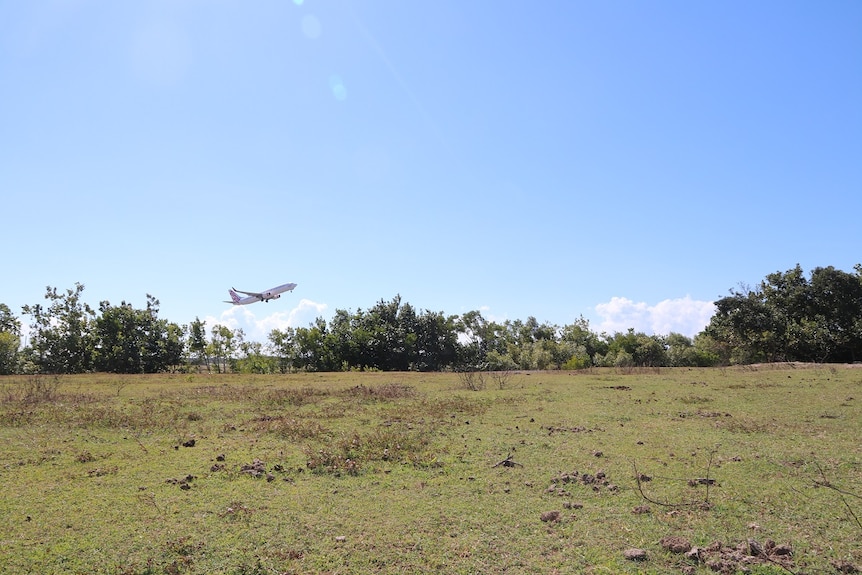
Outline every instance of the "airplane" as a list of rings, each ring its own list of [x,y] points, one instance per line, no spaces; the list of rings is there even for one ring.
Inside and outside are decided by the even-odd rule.
[[[223,303],[230,303],[234,305],[245,305],[262,301],[267,302],[271,299],[276,299],[280,298],[282,293],[288,291],[292,292],[297,285],[296,283],[287,283],[262,292],[248,292],[232,288],[228,291],[233,301],[226,301]],[[240,297],[239,294],[244,294],[248,297]]]

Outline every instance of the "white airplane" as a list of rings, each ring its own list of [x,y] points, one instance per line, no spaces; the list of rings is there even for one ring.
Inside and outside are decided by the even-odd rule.
[[[234,305],[245,305],[262,301],[267,302],[271,299],[276,299],[280,298],[282,293],[288,291],[292,292],[297,285],[296,283],[289,283],[261,292],[248,292],[232,288],[228,291],[233,301],[226,301],[223,303],[230,303]],[[240,297],[240,294],[244,294],[248,297]]]

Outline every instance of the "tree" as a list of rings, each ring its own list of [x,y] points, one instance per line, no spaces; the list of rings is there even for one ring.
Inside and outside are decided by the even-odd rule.
[[[17,369],[18,355],[20,344],[20,321],[12,315],[10,308],[5,304],[0,304],[0,375],[6,375],[16,373]]]
[[[607,353],[607,343],[601,340],[598,335],[591,331],[589,327],[589,321],[581,316],[571,324],[563,326],[560,335],[560,341],[566,348],[568,355],[564,360],[562,366],[566,369],[581,369],[596,365],[596,356]]]
[[[207,354],[215,359],[217,371],[220,373],[226,373],[228,368],[228,364],[234,353],[235,349],[235,339],[238,332],[242,338],[242,329],[235,332],[225,326],[217,324],[213,328],[210,341],[207,347]]]
[[[745,289],[741,291],[731,291],[731,295],[715,302],[716,312],[704,332],[715,340],[726,344],[730,363],[739,364],[785,360],[780,339],[782,329],[773,309],[765,303],[760,292]]]
[[[503,360],[505,364],[514,363],[508,344],[510,339],[507,327],[495,322],[486,320],[478,309],[464,313],[460,318],[456,318],[453,324],[457,333],[460,344],[456,362],[460,369],[485,369],[489,354],[494,353],[494,357],[507,358]]]
[[[840,271],[830,266],[825,268],[818,267],[812,271],[810,282],[810,300],[811,312],[807,319],[815,321],[821,326],[819,330],[827,339],[825,346],[828,354],[823,357],[831,361],[854,362],[862,352],[862,277],[858,267],[856,275]]]
[[[668,365],[667,352],[663,336],[657,335],[650,335],[639,333],[636,339],[636,344],[633,355],[635,364],[642,367],[658,367]]]
[[[236,371],[243,373],[251,373],[262,374],[273,373],[277,371],[277,360],[263,353],[263,343],[255,341],[241,341],[238,346],[242,356],[235,361]]]
[[[619,367],[658,367],[668,365],[667,347],[663,337],[658,335],[648,335],[642,332],[635,332],[634,328],[629,328],[626,333],[617,332],[612,336],[606,336],[607,346],[607,353],[603,356],[596,356],[600,365]]]
[[[166,371],[182,362],[184,331],[180,326],[158,318],[159,301],[147,293],[147,309],[136,309],[124,301],[118,306],[112,306],[107,300],[100,303],[100,316],[93,322],[95,343],[93,357],[93,364],[97,370],[118,373],[154,373]]]
[[[294,365],[294,359],[296,354],[295,343],[295,331],[293,327],[288,327],[284,330],[273,329],[268,336],[270,343],[270,347],[277,359],[278,372],[282,373],[289,373]]]
[[[732,363],[749,363],[757,361],[855,361],[862,353],[862,266],[856,265],[854,275],[830,267],[813,269],[809,280],[805,278],[801,268],[798,264],[791,270],[769,274],[757,289],[732,290],[731,295],[715,302],[717,311],[704,332],[710,339],[719,357]]]
[[[295,363],[298,368],[310,371],[336,371],[342,368],[341,360],[335,352],[335,339],[330,336],[325,320],[319,316],[308,328],[296,328],[295,333],[295,342],[296,350]]]
[[[94,365],[97,370],[118,373],[143,373],[143,353],[142,332],[140,324],[139,312],[130,305],[122,302],[120,306],[112,306],[108,301],[102,301],[100,305],[100,316],[94,321],[94,331],[97,342],[94,353]]]
[[[191,361],[199,366],[202,364],[206,366],[208,373],[210,369],[209,362],[209,358],[207,354],[206,322],[201,320],[196,316],[194,321],[189,325],[188,332],[188,348]]]
[[[457,344],[456,316],[446,316],[441,312],[432,312],[427,310],[417,318],[416,327],[415,357],[413,361],[413,367],[420,371],[438,371],[454,364],[457,358]]]
[[[50,286],[46,288],[45,298],[51,304],[46,308],[39,304],[22,306],[23,313],[33,318],[31,337],[31,346],[33,350],[33,359],[39,372],[61,374],[86,372],[92,368],[92,341],[91,326],[95,312],[86,304],[81,302],[81,294],[86,286],[76,282],[74,290],[68,289],[63,293],[58,293],[57,289]]]

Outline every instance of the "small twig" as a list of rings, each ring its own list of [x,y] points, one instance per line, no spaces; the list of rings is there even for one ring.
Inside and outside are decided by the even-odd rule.
[[[838,493],[841,500],[848,512],[860,529],[862,529],[862,520],[858,517],[849,504],[845,496],[849,496],[862,499],[862,496],[854,493],[843,490],[833,485],[826,477],[825,473],[819,463],[815,463],[822,478],[821,482],[813,479],[813,483],[818,486],[828,488]]]
[[[165,513],[162,509],[158,504],[154,493],[142,493],[138,495],[138,499],[143,502],[148,503],[154,506],[159,513],[163,515]]]
[[[635,461],[633,464],[638,491],[643,499],[648,502],[659,506],[680,508],[687,507],[699,507],[703,509],[709,509],[710,505],[709,500],[709,486],[716,482],[710,477],[713,456],[716,451],[711,451],[705,478],[696,480],[698,483],[706,485],[706,495],[704,501],[696,501],[680,503],[661,502],[647,496],[643,489],[642,480],[642,476],[638,471]]]
[[[709,503],[709,489],[710,485],[715,482],[710,480],[710,472],[713,460],[714,455],[716,451],[712,449],[709,454],[709,458],[706,475],[705,482],[706,487],[705,500],[704,502],[708,507]]]
[[[642,498],[646,501],[653,504],[665,507],[691,507],[702,506],[702,503],[688,502],[690,503],[671,503],[658,501],[647,496],[643,489],[641,478],[642,477],[637,468],[636,463],[633,462],[634,471],[637,484],[637,488]]]
[[[144,452],[144,453],[148,453],[148,450],[145,445],[141,442],[140,438],[136,435],[133,437],[140,447]]]

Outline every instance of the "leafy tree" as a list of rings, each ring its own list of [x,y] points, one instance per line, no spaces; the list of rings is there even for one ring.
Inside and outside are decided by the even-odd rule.
[[[427,310],[417,318],[415,330],[416,335],[415,350],[415,357],[413,361],[413,367],[420,371],[438,371],[452,365],[457,360],[457,339],[456,316],[446,316],[441,312],[432,312]]]
[[[293,367],[296,353],[295,344],[295,331],[293,327],[288,327],[284,330],[273,329],[268,336],[270,347],[277,359],[277,368],[280,373],[289,373]]]
[[[493,351],[501,357],[506,355],[509,351],[507,343],[506,327],[494,322],[486,320],[479,311],[473,310],[462,315],[454,324],[456,330],[459,335],[460,345],[457,362],[460,369],[484,369],[489,353]]]
[[[160,320],[161,324],[164,328],[158,341],[158,346],[159,352],[157,356],[159,362],[158,371],[170,370],[183,365],[185,356],[184,353],[185,347],[186,331],[185,327],[175,323],[164,320]]]
[[[605,355],[598,358],[600,365],[620,367],[656,367],[668,365],[668,359],[666,345],[662,336],[654,335],[648,335],[642,332],[635,332],[634,328],[629,328],[626,333],[617,332],[611,336],[606,337],[607,341],[607,351]]]
[[[358,319],[361,326],[370,336],[366,342],[370,355],[368,365],[381,370],[395,370],[404,371],[409,369],[411,356],[415,346],[415,310],[408,304],[402,305],[400,294],[388,302],[381,300],[363,316]]]
[[[223,325],[217,324],[213,328],[207,350],[207,354],[215,359],[217,371],[220,373],[227,373],[229,362],[233,355],[235,350],[235,341],[238,332],[242,338],[241,331],[235,332]]]
[[[560,341],[566,344],[570,353],[564,364],[566,369],[582,369],[596,364],[596,356],[607,353],[608,344],[596,334],[589,329],[589,321],[581,316],[571,324],[563,326],[560,335]]]
[[[784,359],[780,337],[781,329],[779,319],[775,316],[773,308],[767,305],[760,292],[744,289],[740,291],[731,291],[731,295],[715,302],[716,312],[704,332],[713,339],[726,344],[729,363],[742,364],[761,362],[770,362]]]
[[[0,303],[0,332],[5,332],[20,336],[21,332],[21,323],[12,313],[10,308],[6,304]]]
[[[16,317],[12,315],[10,308],[5,304],[0,304],[0,375],[7,375],[17,372],[18,353],[20,345],[20,322]]]
[[[675,367],[692,367],[698,365],[697,352],[693,344],[692,339],[682,334],[672,332],[666,336],[665,341],[667,348],[667,360],[669,365]]]
[[[58,293],[57,289],[50,286],[46,288],[45,299],[51,302],[46,308],[39,304],[23,306],[22,311],[33,318],[31,337],[32,356],[37,370],[44,373],[81,373],[92,369],[93,340],[91,330],[94,312],[89,306],[81,301],[81,294],[86,286],[76,282],[74,290],[68,289],[63,293]]]
[[[181,363],[183,347],[183,330],[177,325],[158,318],[159,301],[147,293],[147,309],[138,310],[125,302],[118,306],[112,306],[107,300],[100,303],[100,314],[94,321],[94,336],[95,340],[93,362],[96,370],[119,373],[155,373],[165,371]]]
[[[238,346],[242,356],[235,361],[236,371],[243,373],[255,373],[260,374],[275,373],[278,369],[278,360],[263,353],[263,343],[254,341],[241,341]]]
[[[815,321],[819,326],[819,331],[826,339],[822,351],[829,351],[823,358],[831,361],[854,362],[862,353],[862,298],[862,273],[857,265],[856,275],[840,271],[830,266],[825,268],[816,268],[811,272],[810,287],[811,312],[807,319]]]
[[[341,309],[337,310],[328,327],[323,323],[317,324],[318,331],[297,331],[297,337],[302,347],[309,346],[328,356],[319,363],[339,365],[339,369],[368,368],[383,370],[422,370],[441,369],[452,364],[457,354],[456,318],[428,311],[418,313],[410,304],[402,303],[400,295],[389,301],[381,300],[372,308],[351,313]]]
[[[197,316],[189,326],[188,331],[188,349],[191,357],[189,359],[198,366],[205,365],[207,370],[210,371],[209,358],[207,354],[207,339],[205,326],[206,322],[200,320]]]
[[[855,361],[862,353],[862,266],[856,265],[854,275],[831,267],[813,269],[809,280],[805,278],[801,268],[798,264],[793,270],[769,274],[756,290],[731,291],[731,295],[716,302],[717,311],[704,331],[711,339],[721,358],[732,363],[749,363],[757,361]]]
[[[335,352],[335,340],[329,333],[325,320],[319,317],[307,328],[296,328],[295,333],[296,356],[294,361],[297,367],[309,371],[336,371],[342,368],[340,359]]]

